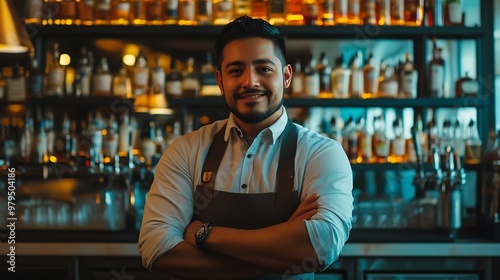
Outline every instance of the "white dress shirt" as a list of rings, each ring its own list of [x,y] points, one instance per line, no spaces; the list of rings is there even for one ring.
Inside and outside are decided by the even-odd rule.
[[[238,193],[261,193],[276,192],[276,173],[281,143],[280,136],[286,125],[288,118],[285,109],[283,114],[274,124],[260,132],[250,146],[244,140],[232,114],[225,120],[217,121],[174,140],[162,156],[156,168],[153,182],[147,197],[138,244],[143,264],[150,269],[154,260],[175,246],[183,240],[183,232],[192,219],[194,208],[194,196],[196,185],[200,184],[203,165],[214,136],[227,122],[225,140],[229,142],[215,179],[215,190]],[[322,266],[327,267],[337,259],[348,237],[351,226],[353,203],[352,189],[353,185],[351,166],[341,145],[336,141],[296,124],[298,131],[298,140],[295,161],[295,189],[299,190],[301,202],[316,192],[319,197],[319,210],[306,224],[310,239]]]

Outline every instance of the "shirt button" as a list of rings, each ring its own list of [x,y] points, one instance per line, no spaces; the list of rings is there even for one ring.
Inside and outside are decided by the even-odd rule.
[[[246,184],[243,184],[242,183],[241,188],[246,189],[247,187],[247,185]]]
[[[252,157],[252,154],[246,154],[248,155],[245,157],[250,158]]]

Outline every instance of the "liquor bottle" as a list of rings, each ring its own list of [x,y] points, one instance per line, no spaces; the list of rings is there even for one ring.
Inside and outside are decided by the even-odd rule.
[[[442,127],[438,142],[439,144],[439,149],[438,149],[440,154],[443,155],[446,153],[446,147],[449,146],[453,146],[454,132],[453,128],[449,119],[447,119],[443,121]]]
[[[48,110],[45,114],[45,126],[47,141],[47,154],[49,157],[53,155],[54,149],[55,138],[54,123],[54,116],[52,111]]]
[[[94,0],[79,0],[81,1],[77,1],[78,7],[78,19],[81,24],[86,25],[92,25],[94,22]]]
[[[405,23],[405,0],[390,0],[391,24],[394,25],[404,25]]]
[[[132,79],[133,93],[136,98],[149,92],[149,71],[148,60],[141,48],[137,57],[133,68]]]
[[[260,18],[266,20],[268,20],[268,0],[253,0],[252,3],[251,8],[252,6],[252,11],[251,16],[255,18]]]
[[[212,60],[212,53],[207,51],[206,56],[206,61],[204,65],[202,65],[201,72],[201,85],[200,96],[217,95],[222,95],[218,85],[216,78],[216,68]]]
[[[325,26],[331,26],[335,24],[334,12],[335,10],[335,1],[333,0],[321,0],[321,7],[320,12],[321,16],[320,17],[321,24]]]
[[[362,23],[360,15],[361,9],[361,3],[360,5],[361,0],[348,0],[348,22],[349,24],[358,25]]]
[[[77,5],[76,0],[59,0],[58,2],[59,6],[59,10],[56,14],[54,23],[56,24],[67,25],[75,24],[74,23],[77,18]]]
[[[331,77],[332,69],[328,64],[328,59],[325,52],[320,53],[320,62],[317,67],[317,71],[319,75],[319,87],[320,91],[318,97],[323,98],[333,98],[332,88],[331,83]]]
[[[372,148],[374,157],[376,162],[381,163],[387,162],[388,157],[389,153],[389,149],[390,145],[389,140],[386,135],[384,121],[381,115],[374,116],[373,122],[374,132],[372,142]]]
[[[367,59],[363,68],[364,86],[364,90],[362,96],[362,98],[373,98],[377,97],[378,91],[379,85],[378,87],[379,75],[379,70],[376,66],[373,61],[373,55],[370,53]]]
[[[70,132],[71,126],[71,121],[65,112],[61,125],[61,129],[55,133],[54,146],[53,155],[55,158],[56,162],[69,164],[70,162],[71,140],[71,136]]]
[[[459,26],[463,25],[463,10],[461,0],[445,0],[445,7],[444,11],[445,19],[445,25],[448,26]]]
[[[392,25],[391,6],[391,0],[378,0],[380,1],[377,6],[378,6],[377,15],[377,19],[376,21],[378,25]]]
[[[342,56],[336,58],[335,67],[331,73],[331,78],[333,98],[349,98],[349,82],[351,75],[351,70],[347,68]]]
[[[60,56],[59,45],[56,41],[53,46],[52,57],[46,60],[50,62],[47,64],[47,68],[46,72],[47,82],[45,92],[46,90],[46,95],[51,96],[62,96],[64,88],[64,67],[61,65],[59,60]]]
[[[351,61],[351,67],[350,65],[351,71],[350,90],[350,94],[352,98],[361,98],[363,94],[364,88],[364,72],[360,65],[361,65],[362,54],[361,51],[358,51]]]
[[[165,93],[165,81],[166,75],[163,67],[161,66],[160,61],[160,56],[156,56],[155,63],[155,67],[152,69],[151,74],[151,92],[154,94],[160,94],[164,95]]]
[[[48,142],[45,125],[45,120],[43,119],[39,119],[39,128],[36,137],[36,155],[35,162],[38,163],[47,163],[48,161],[48,145],[47,140]]]
[[[423,21],[424,0],[405,0],[405,24],[411,26],[421,26]]]
[[[387,64],[383,62],[381,67],[381,71],[382,73],[379,79],[379,90],[377,95],[378,97],[391,98],[397,98],[398,96],[398,85],[399,87],[398,81],[394,74],[394,68],[390,65]]]
[[[123,118],[119,126],[118,131],[119,140],[118,143],[118,154],[123,156],[127,154],[132,144],[132,128],[129,115],[126,111],[123,115]]]
[[[456,97],[473,96],[471,97],[477,96],[479,89],[478,81],[469,77],[468,72],[465,72],[465,76],[462,77],[457,80],[455,88],[455,97]]]
[[[316,60],[312,54],[311,53],[309,58],[308,63],[304,69],[304,85],[303,92],[304,96],[309,97],[318,97],[320,92],[320,78],[316,65]]]
[[[403,123],[400,117],[398,117],[393,121],[392,128],[395,135],[394,138],[390,140],[390,150],[389,154],[388,161],[392,163],[400,163],[406,161],[405,156],[407,155],[406,144],[406,140],[403,134]]]
[[[100,113],[96,112],[94,118],[90,112],[89,114],[87,130],[87,134],[90,139],[91,146],[90,151],[90,163],[92,167],[100,166],[103,162],[103,128],[104,130],[103,124],[102,117]]]
[[[43,0],[43,5],[42,9],[43,13],[42,14],[42,24],[45,25],[49,25],[54,24],[55,19],[56,15],[59,11],[59,2],[58,4],[56,0]]]
[[[88,51],[86,47],[82,47],[81,51],[81,55],[78,61],[78,65],[76,70],[76,74],[75,91],[77,97],[82,96],[90,96],[91,91],[93,68],[93,55],[91,51]]]
[[[342,119],[338,116],[332,116],[330,120],[330,137],[338,142],[342,145],[343,145],[343,134],[342,132],[344,127],[344,123]]]
[[[351,115],[346,122],[343,132],[344,144],[344,148],[348,157],[350,162],[352,163],[356,163],[357,162],[358,152],[358,134],[357,127],[356,123],[352,117]]]
[[[180,25],[196,25],[196,17],[195,0],[179,0],[178,3],[178,22],[176,22]]]
[[[135,25],[145,25],[146,23],[146,13],[144,0],[129,0],[131,4],[131,10],[130,15],[131,19],[131,23]]]
[[[18,64],[16,64],[11,68],[12,74],[7,80],[7,93],[6,91],[7,102],[22,102],[26,101],[27,97],[27,83],[23,67]]]
[[[360,117],[357,122],[358,140],[358,152],[357,163],[369,163],[374,160],[373,155],[372,139],[372,135],[368,131],[366,126],[367,126],[366,122],[364,117]]]
[[[170,97],[180,97],[182,94],[182,77],[180,74],[177,69],[176,61],[173,57],[172,59],[171,57],[170,70],[166,77],[165,86],[166,95]]]
[[[145,0],[144,6],[145,4],[146,23],[149,25],[163,25],[166,18],[166,0]]]
[[[122,62],[119,70],[114,76],[112,80],[112,95],[117,97],[126,98],[133,98],[132,81],[128,74],[124,63]]]
[[[109,66],[108,64],[107,57],[103,56],[96,67],[96,71],[93,76],[92,91],[92,96],[110,96],[111,94],[112,80],[112,76],[109,70]]]
[[[420,149],[422,162],[426,162],[429,157],[429,146],[428,141],[429,139],[428,134],[425,130],[424,132],[424,127],[422,118],[421,114],[417,114],[415,123],[413,129],[415,131],[415,135],[418,139],[418,142],[420,146]]]
[[[24,22],[27,24],[31,24],[33,23],[38,24],[42,22],[43,12],[43,0],[27,0],[25,1],[24,12]]]
[[[31,61],[30,68],[28,74],[28,85],[29,91],[31,96],[36,97],[41,97],[43,94],[44,80],[44,76],[42,71],[40,67],[39,59],[35,57],[31,59]]]
[[[139,150],[143,158],[146,165],[151,165],[153,156],[154,155],[156,154],[155,131],[156,131],[155,124],[152,120],[147,124],[149,125],[144,125],[143,128],[141,135],[140,145],[139,146]]]
[[[403,70],[401,76],[402,83],[401,88],[402,89],[401,93],[403,98],[417,98],[418,71],[415,70],[413,62],[412,62],[410,53],[407,52],[406,55],[405,62],[403,66]]]
[[[370,24],[374,25],[377,24],[376,11],[376,0],[363,0],[362,2],[361,0],[361,5],[360,14],[359,12],[361,24]]]
[[[300,25],[304,25],[303,10],[303,6],[302,8],[303,3],[302,0],[287,0],[287,7],[286,24],[295,26]]]
[[[198,0],[196,3],[196,20],[198,25],[211,25],[213,20],[213,0]]]
[[[213,24],[216,25],[225,25],[230,22],[233,18],[234,13],[233,12],[233,8],[234,4],[233,0],[214,0],[213,3]]]
[[[111,24],[116,25],[127,25],[131,23],[132,13],[131,1],[129,0],[112,0],[111,5]]]
[[[166,13],[165,24],[168,25],[174,25],[178,23],[178,0],[166,0]]]
[[[429,83],[428,85],[431,97],[441,98],[446,97],[444,90],[445,74],[445,61],[441,57],[441,53],[442,49],[436,46],[436,42],[434,39],[433,48],[433,55],[432,59],[429,63]]]
[[[281,25],[285,25],[286,23],[286,0],[269,0],[269,21],[271,24],[276,26]]]
[[[466,128],[465,135],[465,164],[477,164],[481,163],[482,147],[482,141],[479,135],[476,124],[471,118]]]
[[[104,192],[105,197],[107,198],[103,203],[103,215],[106,222],[106,228],[110,230],[120,230],[126,228],[130,222],[130,193],[129,195],[130,184],[124,169],[120,164],[119,156],[114,156],[114,169],[111,174],[109,183]]]
[[[111,17],[111,0],[95,0],[94,7],[94,24],[100,24],[105,25],[110,23]]]
[[[443,26],[444,24],[444,5],[443,0],[429,0],[431,1],[426,1],[428,5],[427,10],[428,8],[427,15],[427,25],[430,26]]]
[[[304,74],[301,70],[301,64],[300,60],[296,60],[294,70],[293,68],[291,92],[291,97],[299,97],[304,95],[305,94],[304,89]]]
[[[25,120],[24,128],[21,135],[20,142],[20,160],[25,163],[32,163],[33,159],[34,159],[36,146],[35,139],[35,135],[33,118],[27,112]]]
[[[6,103],[6,99],[7,91],[6,87],[7,83],[5,79],[3,77],[3,71],[4,70],[0,69],[0,101],[4,104]]]
[[[319,5],[318,0],[303,0],[302,6],[302,11],[303,15],[304,25],[322,25],[319,21],[319,11],[320,9]]]
[[[199,95],[199,92],[200,86],[198,77],[194,70],[194,59],[193,57],[189,57],[186,64],[186,68],[184,72],[183,70],[182,77],[182,95],[185,96],[194,97]]]
[[[111,159],[115,157],[118,153],[118,143],[119,141],[118,126],[117,122],[116,122],[114,114],[111,114],[106,127],[104,131],[103,129],[103,154],[105,158]]]
[[[458,119],[456,119],[454,123],[454,128],[453,137],[454,135],[453,144],[455,154],[454,154],[457,158],[459,166],[463,167],[463,165],[465,162],[466,141],[465,136],[465,130],[464,128]]]
[[[250,0],[234,0],[234,17],[236,18],[245,15],[251,15],[252,13],[252,1]]]
[[[348,24],[348,8],[349,0],[336,0],[335,2],[334,15],[334,20],[336,25]]]

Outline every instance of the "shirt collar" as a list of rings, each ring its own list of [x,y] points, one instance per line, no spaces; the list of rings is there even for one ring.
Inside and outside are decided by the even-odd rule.
[[[275,144],[278,138],[283,132],[287,123],[288,119],[287,113],[285,108],[283,107],[282,113],[278,120],[270,126],[262,131],[269,131],[271,134],[273,140],[273,144]],[[231,112],[228,119],[224,139],[227,142],[233,129],[241,138],[242,134],[241,131],[236,122],[232,113]]]

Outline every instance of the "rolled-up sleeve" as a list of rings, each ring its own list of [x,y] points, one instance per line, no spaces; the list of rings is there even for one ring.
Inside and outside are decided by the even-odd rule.
[[[352,193],[353,183],[351,166],[347,157],[342,147],[338,142],[332,140],[318,142],[318,147],[313,147],[307,161],[304,165],[303,190],[303,197],[309,196],[313,193],[317,193],[319,197],[319,207],[318,211],[306,224],[310,239],[317,255],[322,269],[326,268],[338,259],[344,245],[348,238],[352,225],[353,198]]]
[[[153,182],[147,195],[141,228],[139,236],[138,245],[139,251],[142,257],[143,265],[149,269],[152,269],[152,264],[156,258],[162,255],[182,241],[183,241],[183,233],[186,227],[189,223],[193,214],[193,188],[188,186],[193,186],[189,171],[189,156],[183,154],[188,149],[184,149],[182,141],[174,141],[169,147],[168,153],[164,153],[156,167]]]

